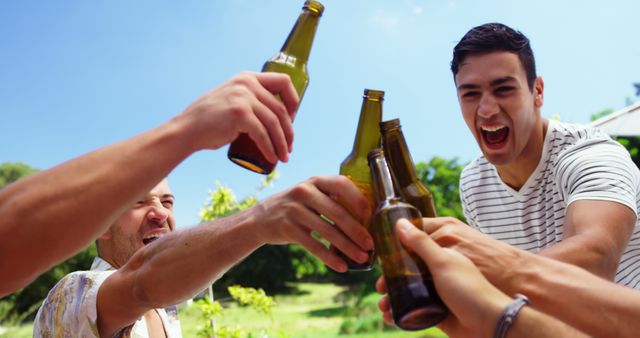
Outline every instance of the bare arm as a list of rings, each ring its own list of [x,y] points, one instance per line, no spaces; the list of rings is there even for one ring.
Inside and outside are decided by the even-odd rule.
[[[528,295],[536,308],[573,326],[595,337],[636,337],[640,329],[640,325],[637,320],[640,316],[640,291],[624,287],[597,277],[578,267],[528,253],[522,253],[526,257],[515,272],[514,278],[522,293]]]
[[[529,307],[525,307],[521,311],[516,320],[505,337],[518,337],[529,338],[542,337],[565,337],[569,338],[588,337],[592,337],[578,330],[564,322]]]
[[[626,206],[615,202],[591,200],[580,200],[570,204],[565,215],[564,237],[563,241],[543,250],[538,254],[578,266],[606,279],[613,280],[618,264],[632,234],[636,221],[636,217],[633,211]]]
[[[564,322],[590,335],[600,337],[635,337],[640,329],[637,319],[640,315],[640,292],[620,286],[594,275],[579,267],[521,250],[487,236],[453,218],[424,218],[425,231],[439,244],[452,249],[470,259],[491,283],[507,294],[523,293],[530,298],[532,307]]]
[[[312,178],[288,190],[271,197],[254,207],[234,215],[183,231],[170,234],[137,252],[125,265],[106,280],[99,290],[97,302],[98,310],[98,323],[101,335],[110,336],[119,329],[128,326],[148,310],[177,303],[191,297],[203,289],[232,266],[263,244],[299,243],[337,271],[346,271],[346,263],[313,237],[312,232],[316,232],[336,246],[354,260],[361,262],[367,259],[366,251],[373,247],[371,238],[363,226],[329,196],[335,196],[350,203],[351,210],[358,210],[363,220],[371,214],[366,199],[345,176]],[[335,227],[322,220],[318,214],[324,214],[336,223]]]
[[[71,256],[102,234],[119,214],[162,179],[176,166],[193,152],[203,149],[216,149],[232,141],[242,131],[254,138],[267,158],[274,161],[278,159],[286,161],[293,136],[291,120],[299,100],[287,75],[272,73],[245,73],[234,78],[198,99],[181,114],[161,126],[125,141],[100,149],[24,179],[0,190],[0,271],[4,272],[0,285],[0,297],[24,286],[56,263]],[[279,102],[271,93],[279,93],[284,103]]]
[[[261,245],[244,224],[249,221],[241,213],[206,225],[198,226],[183,231],[170,234],[141,249],[121,268],[106,280],[99,289],[97,301],[98,326],[102,337],[111,337],[119,330],[130,325],[151,309],[163,307],[179,303],[206,288],[209,283],[230,267],[234,263],[240,260]],[[234,224],[234,218],[240,222]]]
[[[397,233],[403,243],[425,261],[431,271],[438,293],[450,310],[450,315],[438,326],[451,337],[469,337],[476,336],[489,337],[493,336],[496,324],[502,311],[512,299],[491,284],[471,261],[455,250],[440,247],[425,233],[417,229],[409,222],[402,220],[398,222]],[[587,337],[583,333],[564,323],[529,307],[525,306],[520,312],[507,333],[507,337]],[[386,321],[392,325],[388,296],[381,299],[379,306]],[[375,287],[381,292],[386,292],[384,281],[381,277]]]
[[[4,271],[0,291],[3,295],[24,286],[50,267],[80,250],[104,232],[117,216],[140,195],[148,190],[169,173],[171,169],[190,153],[188,144],[178,139],[179,129],[171,126],[163,126],[149,132],[120,143],[98,150],[29,177],[6,187],[0,194],[0,270]],[[160,159],[154,156],[161,148],[164,155]]]

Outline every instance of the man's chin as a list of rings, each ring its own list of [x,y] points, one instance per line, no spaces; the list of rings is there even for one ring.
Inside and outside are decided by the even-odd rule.
[[[489,150],[483,147],[482,151],[484,156],[487,160],[487,161],[496,166],[501,166],[509,164],[511,162],[511,158],[507,152],[505,151],[501,151]]]

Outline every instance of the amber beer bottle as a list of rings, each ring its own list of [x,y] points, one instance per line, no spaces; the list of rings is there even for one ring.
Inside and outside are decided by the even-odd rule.
[[[371,220],[371,229],[375,244],[375,249],[382,268],[390,300],[392,316],[396,325],[405,330],[419,330],[435,325],[446,317],[449,312],[437,294],[433,281],[427,267],[423,261],[412,252],[406,250],[396,235],[395,226],[399,219],[404,218],[408,220],[416,226],[421,228],[421,214],[415,207],[403,201],[395,194],[392,178],[382,150],[378,149],[371,152],[368,157],[372,175],[374,189],[379,205]]]
[[[436,211],[432,195],[428,188],[424,185],[418,177],[417,173],[402,131],[399,118],[386,121],[380,123],[380,131],[382,135],[382,141],[383,149],[393,177],[396,186],[402,198],[420,211],[423,217],[436,217]]]
[[[307,63],[319,20],[324,10],[324,6],[316,1],[306,1],[296,22],[279,53],[265,63],[262,69],[263,72],[276,72],[288,74],[292,81],[298,95],[301,101],[309,81],[307,70]],[[271,173],[277,164],[267,161],[251,138],[246,133],[242,133],[232,142],[228,151],[228,158],[233,162],[249,170],[265,175]]]
[[[367,157],[368,153],[373,150],[380,147],[380,136],[379,127],[382,117],[382,103],[384,99],[384,91],[369,89],[365,89],[363,99],[357,130],[352,151],[341,163],[339,173],[344,176],[348,177],[368,199],[372,211],[376,206],[376,202],[373,196],[373,192],[370,169],[368,164]],[[331,245],[331,250],[340,256],[346,261],[347,265],[350,270],[368,270],[372,269],[375,263],[375,253],[369,251],[369,257],[366,262],[362,263],[355,262]],[[357,215],[352,210],[351,215]],[[341,203],[343,206],[347,203]]]

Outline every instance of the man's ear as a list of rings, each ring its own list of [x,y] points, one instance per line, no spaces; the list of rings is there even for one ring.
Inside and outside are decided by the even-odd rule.
[[[535,79],[534,84],[534,103],[536,108],[541,108],[544,102],[544,83],[543,78],[539,76]]]

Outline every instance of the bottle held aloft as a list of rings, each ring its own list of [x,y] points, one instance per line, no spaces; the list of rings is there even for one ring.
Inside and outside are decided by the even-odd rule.
[[[373,192],[371,174],[367,158],[368,153],[373,150],[380,147],[380,139],[379,124],[382,118],[382,105],[384,98],[384,91],[369,89],[365,89],[360,114],[358,125],[352,151],[341,163],[339,173],[352,181],[365,196],[368,199],[371,210],[375,210],[376,204]],[[373,250],[368,253],[369,255],[368,260],[362,263],[354,261],[345,255],[332,245],[330,249],[346,261],[349,270],[357,270],[364,271],[371,270],[375,264],[375,254]],[[368,221],[364,226],[369,230]],[[350,211],[352,215],[357,215],[358,213]],[[347,204],[338,200],[341,204],[346,206]]]
[[[369,155],[369,163],[372,175],[375,194],[379,203],[378,207],[371,220],[371,230],[378,259],[381,265],[388,292],[393,320],[398,327],[405,330],[419,330],[436,325],[447,316],[448,310],[438,295],[430,273],[424,262],[412,252],[406,250],[396,235],[395,226],[399,219],[404,218],[420,228],[422,223],[420,211],[396,196],[390,172],[382,150],[373,150]]]
[[[265,63],[262,69],[263,72],[275,72],[288,74],[301,101],[309,81],[307,69],[307,63],[319,20],[324,10],[324,6],[316,1],[306,1],[299,17],[279,53]],[[242,133],[232,142],[228,151],[228,158],[233,162],[249,170],[266,175],[273,171],[277,163],[268,162],[254,142],[246,133]]]
[[[386,121],[380,123],[380,131],[382,135],[382,144],[386,159],[393,177],[395,185],[401,196],[404,200],[418,209],[421,213],[423,217],[435,217],[437,216],[432,193],[423,183],[418,177],[415,166],[410,153],[402,131],[399,118]]]

